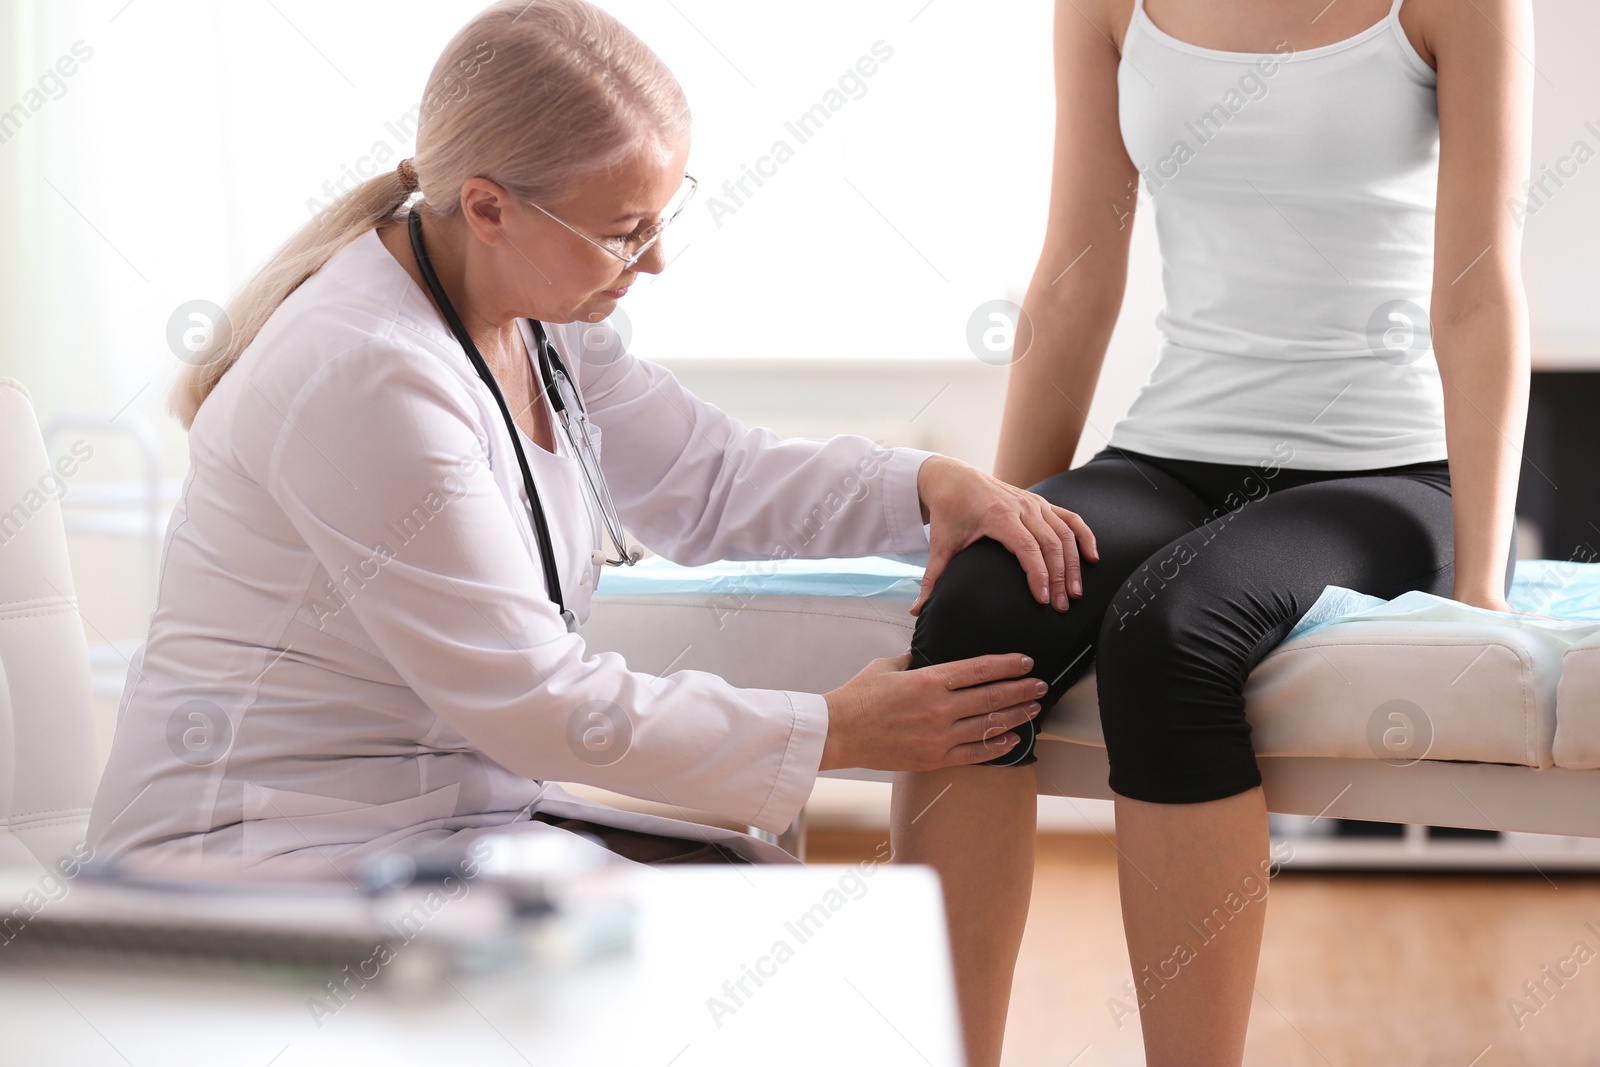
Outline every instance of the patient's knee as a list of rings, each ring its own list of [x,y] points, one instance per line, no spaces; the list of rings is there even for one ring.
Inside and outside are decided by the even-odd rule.
[[[1054,610],[1033,600],[1026,575],[1014,554],[996,539],[984,537],[956,554],[940,575],[918,615],[913,643],[913,667],[989,654],[1020,652],[1038,657],[1035,646],[1040,644],[1038,608],[1053,614]]]
[[[1194,802],[1224,797],[1260,783],[1243,711],[1243,684],[1246,668],[1242,635],[1223,623],[1216,600],[1191,589],[1188,596],[1168,589],[1169,596],[1153,598],[1139,610],[1137,596],[1129,598],[1134,607],[1119,616],[1108,610],[1097,637],[1096,658],[1098,708],[1111,771],[1111,788],[1120,795],[1155,802]]]
[[[1109,709],[1115,713],[1136,694],[1145,702],[1158,693],[1202,693],[1219,698],[1224,692],[1241,689],[1253,635],[1232,614],[1222,599],[1201,591],[1170,588],[1160,595],[1148,598],[1132,577],[1119,591],[1100,622],[1096,640],[1097,681],[1101,692],[1102,716]]]
[[[1147,562],[1133,571],[1117,589],[1107,607],[1101,626],[1101,637],[1138,627],[1147,634],[1157,631],[1179,611],[1183,590],[1174,588],[1183,577],[1182,571],[1172,570],[1163,563],[1154,564]]]

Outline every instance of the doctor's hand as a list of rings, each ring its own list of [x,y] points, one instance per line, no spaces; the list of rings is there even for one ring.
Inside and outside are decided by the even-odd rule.
[[[1094,535],[1080,516],[1033,493],[1020,489],[952,457],[937,455],[928,457],[919,468],[917,483],[926,521],[931,523],[929,560],[918,597],[909,612],[917,615],[946,565],[959,552],[985,535],[1003,544],[1016,556],[1027,575],[1035,599],[1044,604],[1053,603],[1058,611],[1068,610],[1069,596],[1082,596],[1080,553],[1091,563],[1099,559]]]
[[[825,694],[830,718],[819,769],[860,768],[896,771],[928,770],[983,762],[1011,750],[1019,739],[1010,730],[1040,713],[1040,699],[1048,688],[1044,680],[1020,676],[1032,667],[1032,659],[1020,654],[993,654],[910,669],[910,649],[898,656],[876,659],[846,684]]]

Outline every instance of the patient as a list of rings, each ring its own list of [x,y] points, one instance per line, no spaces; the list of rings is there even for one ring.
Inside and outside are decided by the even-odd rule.
[[[1511,202],[1527,172],[1532,30],[1528,0],[1489,0],[1466,10],[1440,0],[1295,0],[1274,4],[1213,0],[1060,0],[1055,14],[1056,152],[1047,235],[1018,332],[996,474],[1083,516],[1099,552],[1082,560],[1070,539],[1059,548],[1084,591],[1064,614],[1038,604],[1001,545],[984,538],[956,553],[919,607],[913,663],[929,664],[1005,649],[1032,654],[1050,706],[1094,665],[1115,806],[1122,910],[1131,971],[1146,979],[1177,954],[1184,963],[1139,991],[1147,1062],[1195,1067],[1241,1063],[1266,904],[1244,908],[1225,938],[1201,946],[1190,924],[1268,862],[1267,816],[1241,693],[1247,677],[1331,583],[1386,598],[1417,589],[1503,612],[1516,556],[1513,512],[1526,407],[1528,336]],[[972,1067],[998,1063],[1014,964],[1030,898],[1038,776],[1032,721],[1017,729],[1024,743],[985,765],[896,775],[893,842],[900,860],[931,862],[943,876]],[[1129,243],[1140,185],[1152,204],[1165,290],[1159,362],[1102,450],[1070,470],[1126,284]]]
[[[1078,516],[956,460],[852,436],[787,440],[744,425],[686,391],[666,369],[630,354],[605,320],[638,277],[665,268],[663,231],[688,199],[689,110],[681,88],[658,57],[604,11],[581,0],[509,0],[487,7],[449,42],[426,84],[414,157],[352,189],[304,227],[246,284],[178,384],[173,409],[189,430],[190,470],[168,530],[150,634],[131,662],[110,758],[91,812],[88,840],[102,866],[335,879],[390,849],[461,846],[494,832],[589,833],[633,863],[796,862],[783,850],[738,831],[622,810],[567,794],[556,782],[578,782],[775,831],[789,826],[824,768],[930,769],[984,761],[1021,744],[1009,731],[1040,711],[1027,657],[1003,652],[909,670],[910,652],[874,661],[828,694],[737,687],[708,672],[681,669],[657,678],[587,648],[580,633],[601,568],[632,553],[617,525],[672,561],[925,554],[931,542],[1004,541],[1017,569],[1060,584],[1062,559],[1040,547],[1089,532]],[[821,501],[829,520],[797,549],[781,550]],[[571,373],[570,389],[554,376],[558,356]]]

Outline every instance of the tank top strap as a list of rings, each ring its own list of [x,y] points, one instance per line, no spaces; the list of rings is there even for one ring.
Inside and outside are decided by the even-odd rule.
[[[1388,21],[1397,21],[1399,12],[1404,0],[1393,0],[1391,8],[1388,17]],[[1141,1],[1136,0],[1136,3]]]
[[[1133,6],[1128,24],[1125,30],[1123,44],[1119,51],[1125,52],[1133,38],[1139,33],[1145,31],[1146,27],[1141,24],[1149,22],[1148,16],[1144,13],[1144,0],[1134,0]]]

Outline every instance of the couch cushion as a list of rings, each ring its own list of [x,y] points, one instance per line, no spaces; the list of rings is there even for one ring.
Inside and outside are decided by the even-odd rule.
[[[1600,769],[1600,634],[1594,634],[1570,646],[1564,653],[1557,695],[1558,719],[1554,742],[1554,756],[1556,765],[1572,769]]]
[[[1559,657],[1542,643],[1491,625],[1415,624],[1351,620],[1281,644],[1254,668],[1243,691],[1254,746],[1261,755],[1363,758],[1409,762],[1419,759],[1470,760],[1542,767],[1551,766]],[[1092,668],[1045,717],[1040,737],[1103,745]]]
[[[630,668],[659,676],[687,668],[715,673],[737,686],[822,693],[847,682],[874,658],[898,655],[909,648],[916,618],[906,612],[915,597],[850,597],[743,594],[735,599],[723,594],[605,595],[603,584],[581,629],[587,645],[594,650],[620,652]]]

